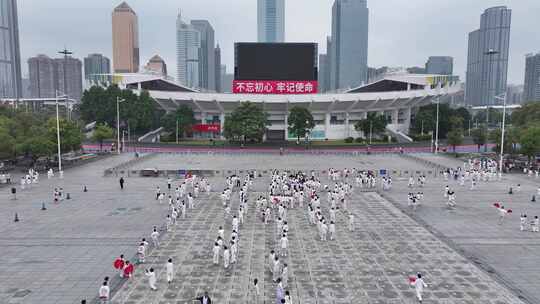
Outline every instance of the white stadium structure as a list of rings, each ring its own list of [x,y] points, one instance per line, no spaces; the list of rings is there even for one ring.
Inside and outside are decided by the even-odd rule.
[[[199,125],[211,125],[215,127],[196,133],[197,137],[220,137],[226,115],[231,112],[242,102],[248,101],[260,105],[262,109],[268,113],[270,124],[265,138],[275,140],[296,140],[286,131],[288,127],[287,118],[289,109],[296,105],[309,108],[317,124],[310,134],[310,139],[343,139],[349,137],[365,137],[361,132],[357,132],[354,127],[356,122],[367,117],[368,112],[376,112],[389,118],[390,123],[387,128],[396,138],[406,139],[412,117],[419,107],[445,99],[462,92],[458,77],[454,76],[408,74],[391,75],[372,83],[340,93],[275,95],[217,93],[201,92],[179,85],[167,79],[153,75],[129,74],[108,75],[108,82],[116,83],[122,88],[129,88],[137,93],[146,89],[165,111],[173,111],[181,105],[188,105],[195,113],[195,117]]]
[[[146,90],[163,109],[169,112],[174,110],[181,105],[186,105],[193,109],[197,123],[194,133],[195,137],[220,138],[226,116],[241,103],[247,101],[260,105],[263,110],[267,112],[270,123],[266,136],[268,140],[297,140],[294,136],[286,131],[288,127],[287,118],[289,109],[295,106],[307,107],[315,118],[316,126],[310,133],[310,138],[316,140],[331,139],[343,139],[349,137],[367,137],[354,129],[355,122],[367,117],[368,113],[375,112],[386,116],[390,122],[386,129],[400,141],[410,141],[408,134],[411,121],[419,107],[439,101],[452,103],[454,98],[464,94],[458,76],[410,74],[389,75],[372,83],[340,93],[306,94],[238,94],[202,92],[185,87],[161,76],[148,74],[105,74],[103,75],[94,75],[94,82],[88,84],[106,85],[114,82],[121,88],[133,90],[136,94]],[[55,104],[55,98],[31,98],[18,100],[12,99],[1,99],[0,104],[17,105]],[[71,107],[76,101],[62,97],[59,101],[61,105]]]

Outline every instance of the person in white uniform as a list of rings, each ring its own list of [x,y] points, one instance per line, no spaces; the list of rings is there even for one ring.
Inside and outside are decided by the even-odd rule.
[[[167,281],[169,284],[173,281],[174,277],[174,265],[172,261],[172,258],[169,258],[167,263],[166,266],[166,273]]]
[[[156,285],[156,275],[153,268],[151,268],[145,270],[145,274],[148,278],[148,282],[151,289],[152,290],[157,290]]]
[[[416,295],[418,299],[419,302],[422,303],[422,299],[423,289],[429,286],[423,281],[422,276],[419,272],[416,279],[413,284],[414,288],[415,286]]]

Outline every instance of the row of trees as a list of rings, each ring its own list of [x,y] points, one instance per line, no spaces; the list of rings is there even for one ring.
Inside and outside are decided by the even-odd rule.
[[[95,121],[99,124],[106,124],[110,126],[116,126],[117,116],[117,98],[124,100],[119,104],[120,118],[120,124],[121,128],[125,129],[129,128],[132,133],[145,133],[160,126],[161,119],[165,112],[161,110],[154,100],[148,93],[144,91],[139,95],[134,94],[131,90],[122,90],[116,85],[112,85],[106,88],[98,86],[94,86],[84,92],[81,102],[78,108],[81,118],[88,123]]]
[[[235,141],[261,141],[267,128],[271,124],[268,120],[268,114],[255,104],[248,102],[243,103],[229,115],[225,117],[224,130],[224,135],[227,139]],[[288,124],[288,131],[296,136],[298,141],[310,133],[316,124],[313,115],[306,107],[294,106],[289,111],[287,120]],[[355,125],[355,129],[360,132],[361,130],[365,135],[370,134],[378,135],[384,132],[389,121],[385,116],[374,113],[368,113],[367,118],[359,121]]]
[[[45,156],[49,156],[57,151],[57,139],[56,118],[47,116],[39,113],[26,112],[5,107],[0,107],[0,159],[6,159],[21,156],[31,157],[35,160],[40,157]],[[79,150],[82,142],[82,133],[80,128],[76,122],[60,118],[61,149],[62,153]]]
[[[457,133],[456,129],[464,130],[468,128],[469,121],[471,120],[471,115],[467,109],[463,107],[456,109],[452,109],[448,104],[444,103],[439,105],[439,138],[448,138],[450,130],[454,130],[453,135],[454,137]],[[410,133],[417,136],[431,132],[435,135],[436,128],[437,106],[436,104],[430,104],[420,108],[411,123]]]
[[[527,156],[530,159],[540,154],[540,102],[526,104],[521,108],[514,111],[511,115],[507,115],[504,143],[504,152],[510,154],[515,154],[520,153]],[[496,152],[500,151],[500,147],[502,132],[500,128],[488,131],[485,124],[471,130],[471,136],[472,140],[478,147],[479,153],[482,145],[487,153],[487,143],[491,142],[496,144],[494,151]],[[447,134],[448,144],[454,147],[462,143],[464,139],[464,130],[462,121],[455,116],[450,118],[450,130]],[[502,120],[502,112],[493,110],[489,112],[490,117],[498,118]],[[475,118],[486,119],[486,111],[483,116],[475,115]]]

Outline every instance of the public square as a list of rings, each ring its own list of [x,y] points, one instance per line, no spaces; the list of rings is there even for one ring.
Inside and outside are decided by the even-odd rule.
[[[286,154],[238,154],[225,155],[215,153],[150,155],[133,162],[134,155],[126,153],[65,171],[64,179],[41,177],[39,184],[17,192],[17,200],[12,200],[8,188],[3,188],[1,199],[2,264],[0,262],[1,298],[6,303],[79,303],[82,298],[97,304],[98,290],[105,276],[110,276],[112,303],[184,303],[208,290],[213,303],[255,303],[247,298],[250,283],[255,277],[260,281],[261,293],[257,303],[275,303],[275,285],[268,267],[269,252],[279,246],[275,221],[263,224],[253,205],[256,197],[267,194],[271,169],[314,171],[323,184],[333,185],[324,172],[329,168],[386,171],[393,177],[392,190],[355,188],[349,200],[349,209],[355,216],[355,231],[348,231],[346,213],[338,212],[335,241],[319,241],[317,229],[309,224],[306,209],[297,207],[289,211],[289,255],[281,259],[289,265],[288,289],[295,303],[417,303],[415,292],[407,278],[421,272],[428,286],[424,293],[424,303],[452,304],[457,303],[540,303],[540,292],[536,287],[540,275],[536,266],[540,261],[537,251],[540,241],[538,234],[519,231],[519,214],[526,213],[531,217],[540,214],[540,207],[531,201],[540,181],[520,174],[504,175],[502,181],[480,182],[474,191],[454,181],[445,181],[438,171],[443,167],[463,166],[463,161],[429,154],[334,155]],[[167,177],[126,177],[126,188],[121,190],[116,175],[103,176],[106,169],[120,166],[133,172],[147,168],[172,171],[201,170],[214,171],[208,178],[213,190],[210,194],[202,193],[195,201],[197,206],[169,232],[161,231],[160,248],[149,250],[145,264],[136,266],[134,277],[128,280],[120,279],[111,264],[121,253],[133,262],[140,238],[150,239],[153,225],[163,228],[168,210],[167,203],[159,204],[155,197],[155,186],[167,189]],[[225,186],[225,177],[232,174],[245,175],[247,170],[256,170],[262,176],[255,179],[248,198],[249,209],[240,230],[238,262],[227,269],[212,264],[212,249],[219,225],[225,227],[225,240],[229,239],[232,218],[225,216],[219,195]],[[408,177],[427,174],[426,187],[412,189],[424,193],[422,204],[414,211],[407,206]],[[446,184],[456,191],[458,207],[448,210],[443,193]],[[514,211],[498,226],[498,212],[492,205],[498,201]],[[157,272],[157,291],[150,291],[144,270],[152,266]],[[171,257],[175,264],[175,280],[168,285],[165,278],[165,262]],[[72,197],[57,204],[52,203],[54,187],[62,187]],[[238,208],[238,192],[233,192],[231,211]],[[321,193],[323,214],[328,213],[327,197]],[[508,194],[509,187],[515,187],[521,185],[512,195]],[[184,180],[178,176],[172,176],[176,185]],[[16,212],[20,221],[13,221]],[[41,210],[43,202],[48,210]]]

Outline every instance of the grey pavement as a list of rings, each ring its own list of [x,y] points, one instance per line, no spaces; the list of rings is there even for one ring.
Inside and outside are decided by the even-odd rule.
[[[445,182],[438,178],[430,179],[424,191],[426,199],[414,214],[405,208],[407,190],[405,177],[396,178],[392,191],[379,194],[355,192],[352,207],[357,217],[358,229],[351,234],[338,224],[336,241],[323,243],[317,240],[315,228],[309,226],[303,210],[293,210],[290,214],[291,229],[289,257],[290,287],[295,303],[415,303],[413,290],[407,283],[407,277],[418,271],[423,272],[430,287],[426,290],[426,303],[523,303],[509,291],[516,293],[521,290],[530,303],[539,303],[534,282],[538,282],[538,234],[519,233],[519,212],[540,213],[539,208],[528,202],[536,181],[507,176],[504,181],[482,184],[472,193],[465,189],[457,189],[458,208],[452,212],[444,208],[442,193]],[[165,180],[156,178],[127,178],[127,189],[121,192],[116,178],[103,178],[103,170],[132,159],[131,155],[123,155],[69,170],[64,180],[41,180],[40,184],[20,194],[17,201],[10,200],[7,188],[0,196],[0,230],[3,242],[0,269],[0,297],[8,303],[78,303],[81,298],[94,299],[104,276],[114,276],[112,260],[122,252],[129,257],[135,253],[137,242],[143,236],[149,238],[152,225],[163,224],[167,206],[161,206],[154,200],[154,188],[158,184],[165,189]],[[114,303],[177,303],[209,289],[216,303],[244,303],[247,282],[257,275],[265,292],[259,303],[273,303],[274,287],[271,283],[266,261],[269,250],[276,244],[275,224],[265,226],[255,218],[252,207],[241,231],[239,263],[229,270],[211,265],[211,247],[218,226],[226,224],[217,193],[201,197],[196,208],[174,231],[163,236],[162,247],[150,253],[147,263],[156,267],[159,277],[157,292],[150,292],[142,275],[143,267],[137,267],[135,278],[125,283],[115,294]],[[396,155],[344,156],[294,156],[261,155],[239,156],[199,155],[160,155],[136,166],[149,167],[152,163],[160,169],[201,169],[216,170],[289,168],[302,170],[353,167],[364,169],[417,170],[432,170],[419,163]],[[497,214],[491,203],[502,198],[515,212],[503,226],[496,226]],[[173,257],[177,266],[177,281],[170,286],[163,282],[163,267],[167,257]],[[74,198],[56,205],[51,204],[53,187],[61,184]],[[508,184],[516,183],[514,179],[521,181],[523,191],[510,197],[506,194]],[[211,182],[216,192],[223,186],[223,177],[212,177]],[[268,179],[257,179],[256,192],[263,192]],[[41,201],[47,201],[48,211],[40,211]],[[21,222],[13,223],[14,212],[19,212]],[[87,185],[90,191],[82,193],[82,185]],[[456,165],[445,158],[442,163]]]
[[[162,208],[157,207],[153,197],[153,186],[141,179],[128,179],[126,191],[120,192],[117,179],[101,177],[104,169],[131,158],[131,155],[123,155],[67,170],[63,180],[56,178],[47,181],[46,174],[41,174],[40,183],[25,190],[18,189],[18,200],[11,200],[9,189],[5,188],[0,195],[0,240],[2,244],[0,270],[0,303],[79,303],[82,298],[94,298],[104,276],[111,276],[111,264],[114,258],[121,253],[134,254],[137,241],[152,229],[152,225],[161,223],[163,215]],[[61,186],[71,196],[72,200],[65,200],[56,205],[52,203],[53,189]],[[16,224],[13,220],[17,212],[21,221]],[[46,203],[46,211],[41,210],[42,202]],[[83,192],[83,185],[87,185],[88,192]]]
[[[291,210],[288,217],[290,246],[287,257],[281,259],[289,265],[289,284],[287,288],[291,293],[294,303],[416,303],[414,291],[408,283],[408,278],[421,271],[429,285],[425,295],[425,303],[523,303],[517,297],[469,261],[376,193],[356,192],[351,199],[351,210],[356,216],[356,228],[354,232],[348,232],[346,214],[340,212],[338,216],[336,241],[320,242],[315,226],[309,225],[305,210],[298,208]],[[275,303],[275,285],[268,267],[268,253],[277,247],[276,227],[273,221],[266,225],[260,221],[252,207],[249,211],[246,222],[240,227],[239,254],[238,263],[227,269],[212,264],[212,246],[219,226],[224,226],[226,231],[230,230],[230,218],[225,218],[218,198],[214,195],[203,200],[202,206],[166,236],[161,247],[152,252],[148,263],[136,271],[135,275],[113,299],[113,303],[139,304],[146,303],[180,303],[208,291],[216,303],[257,303],[248,294],[249,282],[255,278],[260,280],[262,294],[258,299],[258,303]],[[164,265],[169,256],[177,263],[176,280],[170,285],[166,283]],[[156,269],[158,277],[157,291],[151,291],[143,272],[150,267]],[[269,179],[257,179],[256,188],[263,189]],[[327,214],[328,206],[324,203],[323,211]],[[251,198],[256,197],[261,193],[251,193]]]
[[[540,243],[540,234],[528,231],[520,232],[520,214],[525,213],[531,220],[535,215],[540,216],[540,200],[534,203],[530,200],[540,186],[540,180],[533,177],[529,178],[524,174],[505,174],[502,181],[480,182],[475,190],[471,191],[467,182],[462,188],[457,181],[446,181],[441,178],[429,179],[425,189],[415,188],[414,191],[423,191],[425,195],[424,203],[416,212],[406,211],[420,222],[424,223],[428,228],[463,252],[465,256],[490,273],[530,303],[540,303],[540,291],[537,287],[540,280],[540,272],[538,272]],[[406,195],[409,191],[405,182],[397,182],[392,192],[383,192],[384,196],[406,210]],[[439,156],[425,154],[418,157],[450,167],[463,166],[463,161],[451,157]],[[455,190],[458,206],[454,211],[446,208],[443,192],[446,185]],[[500,202],[508,209],[512,209],[513,213],[505,219],[504,225],[497,225],[498,213],[493,206],[493,202]],[[521,184],[521,191],[516,192],[517,184]],[[508,194],[510,186],[514,190],[512,195]]]

